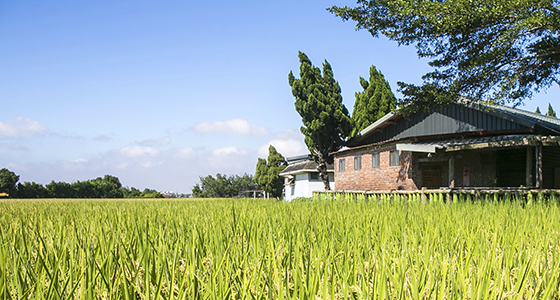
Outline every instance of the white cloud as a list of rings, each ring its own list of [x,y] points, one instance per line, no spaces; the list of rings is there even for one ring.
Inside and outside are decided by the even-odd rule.
[[[189,147],[185,147],[180,149],[176,152],[175,157],[182,159],[188,159],[193,157],[196,156],[196,152],[193,148]]]
[[[236,146],[228,146],[230,147],[221,148],[213,150],[212,153],[213,156],[221,157],[226,156],[233,154],[245,154],[244,151],[239,151]]]
[[[231,133],[243,135],[263,135],[267,133],[267,130],[263,127],[252,124],[245,120],[241,119],[233,119],[226,121],[218,121],[212,122],[206,121],[198,123],[194,126],[195,131],[203,133]]]
[[[150,156],[154,156],[158,154],[159,150],[153,147],[141,146],[128,146],[119,150],[119,154],[120,153],[125,156],[133,158],[138,157]]]
[[[17,138],[22,134],[26,134],[39,135],[44,134],[48,129],[46,125],[42,124],[37,121],[32,120],[26,117],[20,117],[4,122],[0,122],[0,136],[3,136],[13,138]]]
[[[279,139],[275,139],[260,147],[259,146],[258,153],[259,157],[267,158],[268,154],[268,150],[270,145],[274,146],[279,153],[286,157],[301,155],[306,154],[309,152],[305,144],[298,140],[294,139],[287,139],[283,140]]]
[[[307,146],[303,142],[304,138],[303,134],[298,130],[294,129],[290,129],[276,134],[275,135],[272,140],[258,148],[257,153],[259,157],[266,158],[268,155],[268,150],[270,145],[274,146],[279,153],[286,157],[301,155],[309,153]]]

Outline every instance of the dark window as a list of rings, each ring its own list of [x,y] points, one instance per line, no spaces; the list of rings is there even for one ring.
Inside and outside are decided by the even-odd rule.
[[[399,151],[397,150],[391,150],[390,153],[390,166],[398,166],[399,164]]]
[[[379,168],[380,166],[380,153],[378,152],[372,154],[372,168]]]
[[[319,178],[319,173],[313,172],[311,173],[309,173],[309,180],[318,180]]]
[[[340,159],[339,162],[339,172],[345,172],[345,159]]]
[[[361,170],[361,156],[357,156],[355,157],[354,158],[354,170]]]

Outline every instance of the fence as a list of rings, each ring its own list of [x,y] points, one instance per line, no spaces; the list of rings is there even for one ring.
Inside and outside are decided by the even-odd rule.
[[[538,190],[522,188],[505,188],[501,189],[426,189],[410,191],[399,190],[381,191],[317,191],[313,192],[313,200],[362,201],[376,201],[380,203],[401,202],[439,202],[446,203],[464,201],[470,202],[477,201],[513,201],[527,203],[535,201],[539,202],[548,201],[560,202],[560,190]]]

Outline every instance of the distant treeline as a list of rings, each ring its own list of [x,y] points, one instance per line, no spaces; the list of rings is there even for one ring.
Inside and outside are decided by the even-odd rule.
[[[131,188],[123,187],[117,177],[106,174],[103,178],[99,177],[91,180],[82,181],[78,181],[71,183],[53,181],[45,186],[34,182],[28,182],[18,183],[19,176],[5,168],[0,170],[0,193],[8,193],[10,198],[164,198],[162,193],[147,188],[142,191],[133,187]]]
[[[252,175],[245,174],[241,176],[237,175],[224,175],[217,173],[215,179],[211,174],[204,177],[199,177],[201,183],[197,183],[192,189],[192,196],[195,198],[227,198],[239,196],[242,191],[254,190],[258,188],[258,187]]]

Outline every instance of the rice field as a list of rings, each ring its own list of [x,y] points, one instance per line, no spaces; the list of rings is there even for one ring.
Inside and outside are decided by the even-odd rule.
[[[516,203],[397,203],[326,201],[288,203],[255,199],[167,200],[122,200],[0,200],[0,299],[560,299],[560,207],[554,203],[535,203],[523,206]]]

